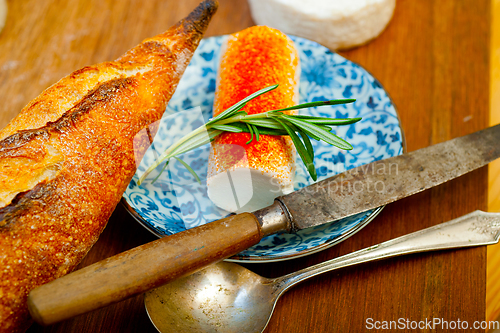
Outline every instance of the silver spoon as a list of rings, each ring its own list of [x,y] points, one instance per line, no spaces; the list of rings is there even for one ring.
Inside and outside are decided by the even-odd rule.
[[[500,237],[500,214],[477,211],[453,220],[333,259],[278,278],[264,278],[237,264],[226,262],[222,262],[209,266],[203,270],[160,287],[145,294],[145,303],[148,314],[158,331],[163,333],[178,332],[200,333],[213,332],[237,332],[246,333],[263,331],[269,322],[278,298],[286,291],[296,284],[314,276],[337,269],[362,263],[406,254],[444,249],[477,246],[497,243]]]

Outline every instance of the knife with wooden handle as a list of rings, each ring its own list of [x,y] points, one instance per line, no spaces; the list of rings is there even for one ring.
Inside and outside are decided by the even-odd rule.
[[[300,190],[278,198],[273,205],[255,212],[236,215],[160,239],[117,255],[72,273],[33,290],[28,297],[29,310],[37,322],[47,325],[117,302],[159,286],[179,277],[187,275],[210,264],[231,256],[257,243],[265,236],[284,231],[291,232],[323,224],[379,207],[438,185],[486,165],[500,156],[500,124],[474,133],[412,152],[358,167],[311,185]]]

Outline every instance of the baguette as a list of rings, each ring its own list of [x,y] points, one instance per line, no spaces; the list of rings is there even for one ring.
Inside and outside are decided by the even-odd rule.
[[[247,144],[251,137],[250,133],[223,133],[213,141],[209,159],[209,165],[207,177],[208,196],[215,205],[232,212],[251,212],[272,204],[275,197],[292,191],[295,171],[295,148],[289,136],[259,135],[259,141],[255,139]],[[278,88],[252,100],[243,108],[249,115],[292,106],[298,103],[298,88],[300,73],[300,66],[298,53],[292,40],[278,30],[264,26],[254,26],[231,35],[223,47],[218,73],[218,80],[214,103],[214,115],[217,115],[247,96],[261,89],[274,84],[279,84]]]
[[[97,240],[136,170],[136,159],[140,159],[149,145],[149,137],[133,138],[143,129],[159,120],[207,26],[217,7],[217,0],[205,0],[188,16],[163,34],[146,40],[113,62],[107,62],[77,70],[50,87],[26,106],[0,133],[0,332],[24,332],[31,323],[26,303],[27,296],[30,290],[57,278],[73,270]]]

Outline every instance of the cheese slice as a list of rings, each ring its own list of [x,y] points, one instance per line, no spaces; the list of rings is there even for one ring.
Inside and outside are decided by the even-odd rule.
[[[230,212],[254,211],[272,204],[275,197],[292,191],[295,171],[295,147],[288,136],[259,135],[259,141],[254,137],[253,141],[247,144],[252,135],[248,133],[226,133],[218,136],[212,144],[210,155],[207,181],[208,195],[214,204]],[[278,88],[256,98],[248,103],[243,109],[249,114],[254,114],[298,104],[298,89],[300,70],[298,54],[292,40],[278,30],[263,26],[255,26],[231,35],[223,47],[218,74],[218,79],[214,105],[214,115],[217,115],[247,96],[261,89],[274,84],[279,84]]]
[[[396,0],[271,0],[249,0],[252,17],[257,24],[270,26],[280,30],[285,33],[302,37],[315,41],[333,50],[347,49],[364,44],[378,36],[385,28],[391,19],[396,5]]]

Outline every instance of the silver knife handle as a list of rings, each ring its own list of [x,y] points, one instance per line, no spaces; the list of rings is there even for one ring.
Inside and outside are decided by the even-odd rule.
[[[475,211],[471,213],[450,221],[372,246],[304,269],[281,277],[276,279],[281,286],[283,291],[304,280],[325,272],[358,264],[407,254],[445,249],[468,247],[493,244],[498,243],[500,236],[500,213],[488,213],[481,211]]]

